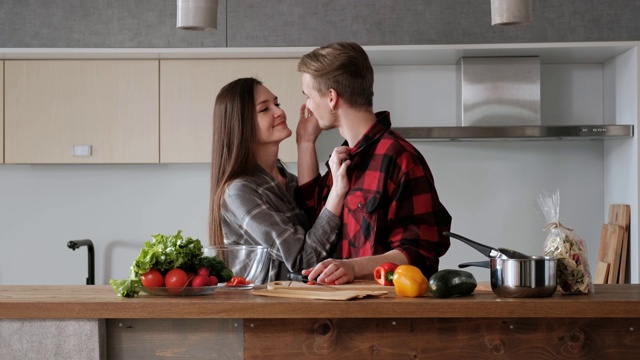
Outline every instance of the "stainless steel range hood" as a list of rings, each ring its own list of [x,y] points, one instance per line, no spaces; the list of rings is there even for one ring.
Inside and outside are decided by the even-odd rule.
[[[628,138],[634,136],[634,125],[587,125],[583,126],[573,125],[571,126],[467,126],[443,127],[394,127],[393,129],[408,140],[417,141],[499,141],[510,140],[514,141],[535,140],[595,140],[613,138]]]
[[[577,140],[633,137],[633,125],[563,125],[556,123],[549,125],[542,125],[541,115],[540,76],[540,58],[535,57],[483,57],[461,58],[456,66],[458,100],[456,126],[446,127],[417,127],[393,128],[399,133],[409,140],[432,141],[458,140],[463,141],[518,140]]]

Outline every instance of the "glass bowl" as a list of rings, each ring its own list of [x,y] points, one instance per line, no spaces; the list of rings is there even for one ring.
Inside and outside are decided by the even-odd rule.
[[[223,245],[219,246],[208,246],[203,248],[204,256],[215,256],[226,264],[233,272],[234,276],[242,277],[248,281],[248,284],[239,286],[225,286],[225,288],[234,289],[246,289],[251,288],[255,285],[259,285],[264,283],[263,279],[268,277],[264,275],[269,271],[269,261],[268,248],[264,246],[252,245]]]

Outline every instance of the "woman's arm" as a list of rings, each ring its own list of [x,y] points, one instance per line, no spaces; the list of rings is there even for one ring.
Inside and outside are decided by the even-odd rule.
[[[336,243],[336,235],[341,224],[341,219],[333,214],[328,209],[323,209],[312,229],[307,233],[304,227],[294,221],[300,211],[295,205],[283,204],[278,210],[273,207],[277,197],[272,195],[276,190],[276,184],[259,186],[243,179],[239,179],[232,182],[224,193],[222,220],[225,237],[241,237],[250,243],[267,246],[270,250],[270,254],[277,259],[284,262],[289,269],[298,271],[304,268],[310,267],[327,258],[329,250]]]
[[[304,103],[300,108],[300,118],[296,130],[296,137],[298,161],[298,184],[304,184],[319,176],[319,169],[315,144],[318,137],[322,131],[315,116],[309,110],[308,112]]]

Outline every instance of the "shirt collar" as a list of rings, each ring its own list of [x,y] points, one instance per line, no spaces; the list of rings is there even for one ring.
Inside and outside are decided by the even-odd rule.
[[[355,145],[351,150],[351,155],[356,154],[373,142],[375,142],[388,131],[391,127],[390,115],[389,111],[381,111],[375,113],[377,121],[371,125],[369,129],[365,133],[358,141]],[[348,143],[345,141],[344,145],[348,146]]]
[[[370,144],[373,143],[387,132],[391,128],[390,113],[389,111],[381,111],[375,113],[376,118],[376,122],[371,125],[370,127],[351,150],[349,155],[356,155],[364,149]],[[326,168],[330,171],[329,161],[325,161]],[[342,145],[345,146],[349,146],[348,142],[345,140]],[[329,181],[331,182],[333,178],[329,177]]]
[[[277,168],[280,173],[286,180],[287,188],[297,184],[297,178],[287,171],[284,164],[278,159],[276,164]],[[260,165],[256,164],[257,169],[257,173],[262,175],[263,183],[278,184],[277,180],[265,169]]]

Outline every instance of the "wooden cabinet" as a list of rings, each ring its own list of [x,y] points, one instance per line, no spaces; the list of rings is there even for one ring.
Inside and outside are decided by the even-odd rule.
[[[7,60],[5,64],[5,163],[157,163],[159,142],[159,95],[158,60]]]
[[[254,77],[262,81],[279,99],[287,115],[287,124],[294,134],[280,145],[279,157],[284,161],[297,161],[295,131],[298,120],[300,106],[305,100],[301,90],[301,74],[297,72],[297,59],[236,59],[160,60],[160,163],[206,163],[210,162],[213,125],[212,121],[215,98],[222,87],[232,80],[243,77]]]

